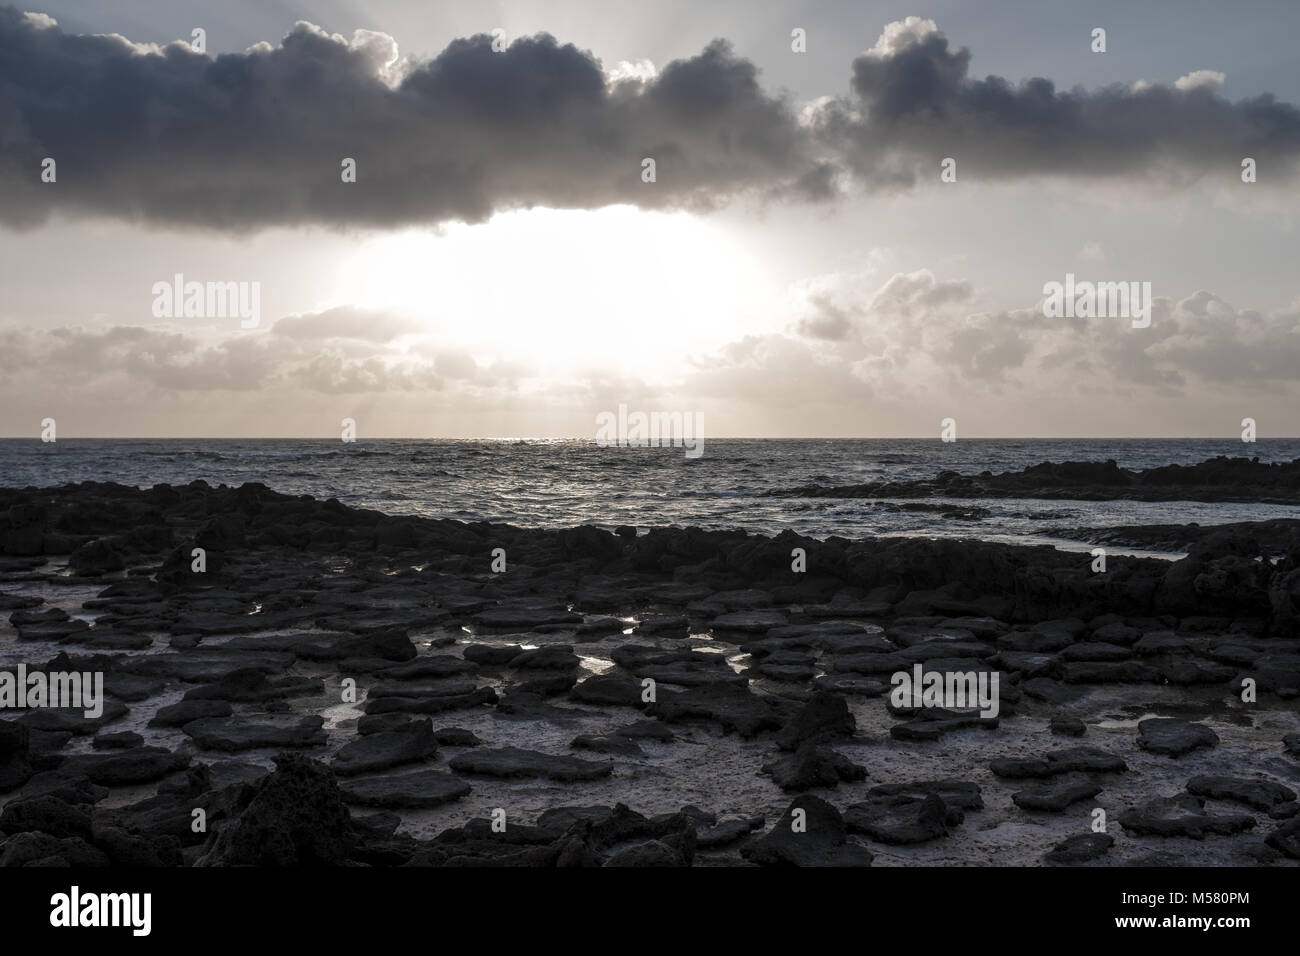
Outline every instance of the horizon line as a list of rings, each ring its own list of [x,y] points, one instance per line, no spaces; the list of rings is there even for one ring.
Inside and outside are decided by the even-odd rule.
[[[66,436],[53,442],[43,442],[39,435],[0,435],[0,441],[29,441],[45,444],[56,444],[60,441],[338,441],[343,444],[356,444],[371,441],[479,441],[525,442],[570,441],[597,444],[597,440],[588,436],[398,436],[389,435],[359,438],[346,443],[336,436],[200,436],[180,435],[148,436],[108,436],[80,435]],[[960,438],[947,442],[935,435],[914,436],[722,436],[698,439],[703,443],[726,441],[938,441],[945,444],[955,444],[965,441],[1239,441],[1240,436],[1151,436],[999,436],[979,435]],[[1299,441],[1300,436],[1259,436],[1255,441]],[[680,447],[670,442],[658,445],[623,443],[607,447]]]

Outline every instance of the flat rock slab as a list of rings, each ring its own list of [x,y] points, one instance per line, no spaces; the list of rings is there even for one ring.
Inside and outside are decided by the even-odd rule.
[[[689,633],[689,622],[685,616],[669,616],[667,617],[654,617],[643,619],[635,625],[634,634],[643,635],[678,636],[686,637]]]
[[[720,821],[715,825],[698,833],[696,843],[697,849],[704,850],[714,849],[734,843],[754,831],[762,828],[764,821],[761,816],[745,819],[733,819]]]
[[[339,783],[345,801],[363,806],[385,808],[433,808],[456,800],[471,793],[470,785],[452,774],[436,770],[425,769],[408,772],[370,777],[356,777]]]
[[[434,735],[438,744],[442,746],[464,746],[469,747],[480,746],[484,743],[472,731],[462,728],[450,727],[435,730]]]
[[[947,717],[938,717],[928,716],[893,725],[890,729],[891,736],[898,740],[919,741],[937,740],[947,733],[972,728],[995,730],[999,727],[999,717],[985,718],[975,714]]]
[[[885,635],[898,646],[910,648],[920,645],[939,643],[944,644],[962,644],[972,642],[975,638],[975,633],[965,628],[930,625],[906,624],[896,624],[885,630]]]
[[[749,671],[753,674],[770,679],[795,683],[801,683],[812,679],[816,672],[816,663],[813,655],[790,651],[778,651],[763,658]]]
[[[846,826],[851,832],[862,833],[880,842],[895,845],[915,844],[947,836],[950,820],[960,822],[964,815],[958,808],[950,809],[938,794],[932,793],[918,799],[909,794],[876,797],[849,807],[844,816]]]
[[[889,689],[888,685],[881,681],[865,677],[857,677],[841,675],[825,675],[815,679],[812,683],[814,689],[828,691],[849,696],[879,696]]]
[[[376,733],[406,729],[414,725],[418,719],[413,716],[402,713],[386,713],[388,714],[366,715],[357,720],[357,733],[362,736]]]
[[[870,634],[879,634],[884,631],[880,626],[847,621],[826,620],[810,623],[793,624],[773,629],[768,633],[767,638],[777,640],[810,641],[820,637],[835,635]]]
[[[841,781],[850,782],[866,779],[866,770],[829,747],[820,746],[810,742],[800,747],[794,754],[782,757],[763,766],[763,772],[769,775],[784,790],[804,790],[823,787],[837,787]]]
[[[570,692],[570,696],[582,702],[601,705],[644,707],[641,697],[643,690],[640,681],[613,675],[598,675],[587,678],[574,686]]]
[[[1192,777],[1186,788],[1189,793],[1206,798],[1239,802],[1258,810],[1267,811],[1280,804],[1296,800],[1296,792],[1280,784],[1269,781],[1209,775]]]
[[[609,776],[612,771],[612,764],[585,760],[568,756],[558,756],[513,747],[480,749],[458,755],[451,760],[450,765],[455,772],[507,778],[524,777],[543,778],[564,782],[590,781]]]
[[[1075,737],[1081,737],[1086,734],[1087,728],[1083,720],[1077,717],[1067,716],[1057,716],[1052,718],[1049,724],[1050,732],[1055,735]]]
[[[409,661],[415,657],[417,652],[404,630],[399,628],[388,632],[359,636],[355,634],[310,634],[299,636],[296,641],[288,642],[281,648],[270,648],[288,650],[304,660],[313,661],[341,661],[349,658],[370,656],[389,661]],[[255,645],[258,638],[250,637],[230,642],[239,646]],[[331,616],[330,623],[348,625]]]
[[[1046,632],[1027,631],[1025,632],[1012,632],[999,636],[996,642],[998,647],[1010,651],[1044,654],[1053,654],[1071,645],[1073,640],[1067,635],[1061,632]]]
[[[1221,738],[1211,729],[1204,725],[1172,718],[1149,718],[1138,723],[1138,745],[1149,752],[1173,756],[1179,756],[1200,748],[1216,746]]]
[[[1019,673],[1025,678],[1043,677],[1055,672],[1059,655],[1028,652],[1008,651],[1001,651],[995,659],[1000,667],[1009,671]]]
[[[804,611],[808,616],[816,618],[836,618],[879,617],[887,615],[892,611],[892,605],[883,601],[862,601],[854,602],[833,603],[807,606]]]
[[[381,669],[375,675],[392,680],[407,680],[451,677],[475,672],[478,668],[472,659],[465,660],[449,655],[432,655],[417,658],[406,663]],[[478,645],[470,645],[466,650],[466,657],[470,658],[469,649]]]
[[[786,625],[789,619],[784,611],[772,610],[749,610],[722,614],[713,619],[710,626],[716,631],[744,632],[748,633],[765,632],[773,628]]]
[[[1122,812],[1117,819],[1126,830],[1141,835],[1168,836],[1184,836],[1201,840],[1208,834],[1229,835],[1253,828],[1256,824],[1254,817],[1244,814],[1213,814],[1204,812],[1204,800],[1188,793],[1172,797],[1159,798],[1139,807]]]
[[[507,663],[509,667],[519,669],[555,670],[565,670],[577,667],[580,662],[571,645],[556,644],[540,648],[525,650],[520,652]]]
[[[463,650],[465,661],[471,662],[476,665],[495,666],[504,666],[520,654],[524,648],[517,644],[499,645],[471,643],[465,646]]]
[[[1080,801],[1092,798],[1102,791],[1103,787],[1089,779],[1060,779],[1042,787],[1026,789],[1013,794],[1012,799],[1015,804],[1025,810],[1048,812],[1059,812]]]
[[[177,627],[187,632],[205,635],[221,635],[249,633],[265,629],[267,624],[260,616],[247,613],[227,614],[208,611],[191,611],[184,615]]]
[[[1132,656],[1132,651],[1128,647],[1100,642],[1083,642],[1069,646],[1062,651],[1060,656],[1067,661],[1096,662],[1106,662],[1126,660]]]
[[[657,682],[687,687],[696,687],[730,685],[742,688],[748,686],[748,679],[731,669],[721,655],[710,655],[718,660],[701,660],[660,665],[651,664],[640,667],[636,672],[640,677],[653,679]]]
[[[679,867],[692,865],[681,851],[665,842],[658,840],[650,840],[615,852],[601,864],[605,867]]]
[[[479,687],[468,693],[424,696],[399,696],[367,698],[364,708],[366,715],[394,713],[427,714],[440,713],[452,710],[469,709],[498,702],[498,694],[493,687]]]
[[[0,594],[0,611],[9,610],[17,610],[38,607],[44,602],[41,597],[10,594]],[[10,622],[13,623],[13,617]]]
[[[945,619],[936,626],[941,629],[957,629],[967,631],[980,640],[991,640],[1009,631],[1009,625],[999,620],[989,617],[975,617],[968,616]]]
[[[69,733],[79,736],[85,736],[97,733],[102,727],[128,714],[128,708],[119,702],[108,700],[102,702],[102,714],[98,717],[86,717],[84,709],[72,708],[47,708],[31,709],[23,712],[16,722],[33,731],[42,731],[48,733]]]
[[[670,723],[694,719],[709,719],[718,721],[725,729],[733,731],[744,737],[752,737],[766,730],[779,730],[784,723],[779,713],[770,701],[755,695],[745,688],[726,685],[716,685],[696,688],[674,694],[659,692],[657,701],[647,709],[648,713]]]
[[[1233,679],[1237,673],[1236,668],[1223,665],[1213,664],[1202,661],[1185,661],[1167,665],[1161,668],[1161,672],[1167,682],[1175,685],[1214,684],[1225,683]]]
[[[377,683],[369,688],[366,695],[367,700],[383,697],[439,697],[463,695],[471,693],[478,688],[475,680],[444,679],[434,683],[417,683],[402,681]]]
[[[991,760],[990,768],[995,776],[1009,779],[1046,778],[1072,772],[1125,772],[1128,764],[1118,756],[1092,747],[1075,747],[1049,753],[1041,758],[1007,758]]]
[[[150,722],[150,727],[180,727],[199,719],[230,717],[234,711],[230,702],[219,700],[183,700],[177,703],[160,708]]]
[[[1153,683],[1159,682],[1162,673],[1157,669],[1134,661],[1114,662],[1095,662],[1073,661],[1061,665],[1060,674],[1062,681],[1071,684]]]
[[[1086,694],[1083,688],[1067,685],[1047,677],[1035,677],[1023,682],[1023,691],[1028,696],[1057,706],[1074,702]]]
[[[290,675],[271,677],[259,669],[253,668],[245,669],[241,668],[218,681],[193,688],[184,695],[184,700],[221,700],[237,702],[257,703],[303,696],[317,696],[325,693],[323,680]]]
[[[139,675],[173,679],[200,684],[218,681],[235,671],[255,668],[269,674],[282,674],[293,664],[294,656],[288,653],[262,652],[225,652],[217,649],[205,650],[200,649],[181,653],[168,653],[137,656],[121,663],[121,669]]]
[[[837,655],[848,655],[897,652],[898,648],[878,633],[862,631],[862,632],[829,634],[823,635],[810,635],[797,639],[797,645],[794,641],[784,642],[789,646],[806,646]],[[764,640],[771,640],[775,630],[769,632]]]
[[[1087,862],[1102,857],[1115,843],[1114,837],[1104,833],[1085,833],[1072,836],[1057,844],[1044,856],[1044,860],[1051,863],[1066,864]]]
[[[688,663],[699,662],[707,656],[711,656],[717,661],[725,662],[720,655],[706,655],[684,647],[665,649],[647,645],[625,644],[613,649],[610,653],[610,658],[621,667],[633,673],[638,673],[640,669],[648,665],[666,665],[676,663]]]
[[[729,611],[751,610],[768,607],[773,604],[773,597],[771,593],[763,590],[755,589],[745,589],[741,590],[721,591],[710,594],[707,598],[707,602],[723,606]]]
[[[80,775],[89,779],[92,783],[104,786],[123,786],[153,782],[190,765],[190,757],[159,748],[140,747],[126,752],[100,755],[81,755],[68,758],[59,767],[60,772],[71,775]]]
[[[165,686],[165,681],[131,674],[110,672],[104,675],[104,689],[106,693],[124,701],[136,702],[144,700],[161,692]]]
[[[607,735],[581,734],[575,737],[571,743],[572,748],[589,750],[600,753],[607,753],[631,756],[639,756],[643,754],[641,747],[633,739],[615,734]]]
[[[17,625],[18,638],[22,641],[40,641],[57,642],[69,639],[75,636],[88,634],[90,626],[86,621],[79,619],[53,621],[24,625]]]
[[[257,715],[253,716],[201,718],[186,724],[181,728],[200,748],[224,752],[238,752],[262,748],[286,748],[324,746],[326,737],[322,729],[324,719],[318,715]]]
[[[493,608],[475,615],[474,620],[481,626],[493,628],[528,628],[553,624],[580,624],[583,620],[582,615],[562,609],[528,608]]]
[[[1142,655],[1152,655],[1184,651],[1190,647],[1187,640],[1171,632],[1162,631],[1146,634],[1133,644],[1132,648],[1135,653]]]
[[[1258,659],[1262,656],[1262,650],[1237,644],[1227,643],[1214,646],[1205,654],[1212,659],[1225,663],[1248,667],[1253,667]]]
[[[73,643],[96,650],[142,650],[153,645],[153,639],[146,635],[97,627],[69,639],[67,643]]]
[[[878,798],[907,796],[915,800],[920,800],[933,793],[941,797],[947,807],[973,810],[982,809],[984,805],[979,787],[976,783],[952,779],[884,784],[872,787],[868,792],[868,798]]]
[[[354,775],[374,772],[403,764],[424,760],[437,754],[437,743],[430,720],[426,719],[396,730],[368,734],[348,743],[340,749],[331,765],[338,775]]]
[[[842,674],[846,673],[872,675],[884,675],[910,670],[912,661],[900,652],[895,651],[884,653],[856,653],[837,656],[834,660],[835,671]]]

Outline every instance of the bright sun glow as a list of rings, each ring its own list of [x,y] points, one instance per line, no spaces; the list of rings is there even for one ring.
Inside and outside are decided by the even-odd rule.
[[[705,352],[738,337],[762,307],[761,276],[726,232],[690,214],[648,212],[621,205],[593,211],[531,210],[499,214],[485,224],[449,226],[442,234],[413,230],[368,240],[357,256],[354,275],[344,292],[350,302],[417,315],[447,348],[465,348],[481,360],[526,361],[543,373],[575,368],[667,371],[687,356]]]

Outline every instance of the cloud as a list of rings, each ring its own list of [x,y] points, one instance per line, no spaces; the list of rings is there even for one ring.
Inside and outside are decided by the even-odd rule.
[[[349,359],[334,351],[319,352],[286,370],[286,375],[295,383],[314,391],[329,394],[371,393],[397,391],[436,391],[442,388],[442,380],[431,367],[419,362],[390,362],[378,357]]]
[[[1226,78],[1224,73],[1210,70],[1197,70],[1181,77],[1174,83],[1175,89],[1183,92],[1199,89],[1212,89],[1223,85]]]
[[[260,337],[238,337],[211,343],[187,334],[156,328],[116,326],[103,329],[65,326],[47,330],[13,328],[0,335],[11,385],[21,388],[20,379],[29,374],[44,382],[76,387],[92,380],[123,376],[142,384],[175,391],[251,391],[260,387],[272,376],[282,357]]]
[[[877,44],[853,62],[852,96],[827,105],[817,117],[816,127],[866,188],[903,188],[923,179],[937,182],[941,158],[957,159],[959,179],[1003,180],[1034,175],[1105,179],[1141,177],[1182,182],[1210,173],[1235,182],[1242,158],[1250,156],[1285,176],[1295,175],[1300,157],[1300,111],[1267,93],[1233,103],[1214,94],[1223,74],[1200,69],[1170,86],[1148,83],[1110,86],[1093,91],[1057,89],[1051,80],[1037,76],[1016,83],[992,74],[981,79],[969,76],[970,50],[952,45],[933,21],[912,18],[886,27]]]
[[[1295,388],[1300,372],[1300,304],[1272,313],[1238,309],[1212,293],[1201,290],[1179,300],[1156,297],[1149,330],[1133,330],[1128,318],[1048,319],[1040,304],[993,312],[971,312],[976,289],[966,280],[942,280],[926,269],[891,275],[873,291],[863,291],[858,276],[841,276],[839,290],[831,277],[818,282],[807,300],[814,317],[795,324],[797,333],[830,367],[848,369],[879,392],[893,394],[913,386],[936,387],[963,381],[1026,394],[1045,391],[1083,393],[1096,388],[1151,389],[1164,394],[1180,394],[1194,386],[1203,392],[1226,388],[1249,392]],[[719,352],[713,361],[726,365],[749,352],[741,344]]]
[[[274,335],[302,341],[336,338],[355,339],[372,342],[387,342],[401,335],[417,331],[420,327],[411,320],[386,313],[349,307],[340,307],[321,312],[288,316],[278,320],[270,329]]]
[[[483,428],[526,419],[533,429],[586,428],[590,410],[616,407],[620,401],[649,408],[709,409],[710,420],[770,434],[858,434],[901,428],[912,434],[956,410],[972,415],[1020,415],[1029,429],[1060,426],[1059,415],[1084,429],[1133,420],[1133,408],[1159,409],[1168,429],[1186,428],[1188,409],[1233,423],[1248,415],[1266,417],[1283,431],[1299,396],[1300,301],[1274,312],[1240,309],[1209,291],[1155,299],[1150,329],[1132,329],[1129,319],[1048,319],[1038,301],[1001,311],[975,311],[979,292],[967,281],[918,268],[863,284],[861,274],[821,277],[804,285],[807,317],[784,334],[746,335],[706,354],[684,357],[678,375],[643,383],[603,370],[546,377],[528,364],[530,357],[501,352],[486,360],[427,334],[404,334],[388,342],[344,336],[285,336],[272,328],[253,331],[160,325],[39,328],[0,324],[0,404],[15,423],[66,409],[81,422],[91,417],[133,424],[157,409],[186,409],[185,428],[201,434],[211,415],[244,415],[231,428],[275,431],[266,414],[283,428],[303,428],[345,399],[410,414],[408,427]],[[294,319],[347,332],[348,306]],[[355,311],[382,324],[385,314]]]
[[[592,208],[622,201],[648,207],[710,208],[740,193],[792,195],[825,188],[812,143],[786,99],[763,92],[754,65],[717,40],[697,56],[669,63],[659,70],[616,68],[612,84],[594,56],[544,34],[516,39],[504,52],[494,52],[488,35],[455,40],[427,63],[401,59],[391,36],[359,29],[350,40],[300,21],[280,43],[209,58],[178,42],[149,52],[118,37],[71,35],[4,7],[0,11],[0,183],[6,195],[0,220],[11,226],[34,225],[59,209],[171,225],[236,231],[305,223],[386,227],[457,220],[482,221],[498,210],[539,205]],[[57,183],[39,182],[42,158],[57,160]],[[342,159],[356,159],[357,183],[341,182]],[[643,157],[657,160],[657,182],[641,181]]]
[[[0,328],[0,367],[9,388],[20,391],[52,383],[67,392],[109,381],[125,381],[130,389],[152,388],[170,392],[255,392],[286,388],[329,394],[431,391],[443,389],[445,379],[466,380],[461,384],[510,392],[531,372],[524,367],[499,362],[482,371],[470,354],[441,348],[436,358],[426,357],[433,346],[409,350],[394,340],[413,331],[409,321],[385,313],[344,307],[281,319],[267,331],[230,333],[209,329],[182,332],[167,326],[60,327],[41,329],[12,325]]]
[[[1300,111],[1267,93],[1232,103],[1215,94],[1222,74],[1198,69],[1169,86],[1148,83],[1061,92],[1046,78],[970,77],[970,51],[952,46],[934,21],[913,17],[887,24],[872,48],[851,63],[850,92],[801,104],[762,88],[757,67],[718,39],[697,55],[657,67],[645,61],[605,67],[593,54],[544,34],[516,39],[500,53],[486,34],[454,41],[429,61],[401,56],[393,36],[361,29],[348,38],[301,21],[279,42],[210,57],[178,41],[160,48],[114,35],[69,35],[48,18],[6,7],[0,18],[0,225],[32,228],[56,211],[184,228],[240,232],[291,225],[382,228],[486,219],[498,211],[536,206],[589,209],[624,202],[647,208],[713,209],[741,195],[800,201],[828,200],[848,188],[894,190],[937,180],[940,159],[957,158],[960,181],[1041,175],[1093,180],[1140,176],[1178,183],[1210,172],[1232,179],[1246,155],[1270,171],[1258,188],[1294,175],[1300,155]],[[39,181],[45,157],[57,160],[57,183]],[[642,182],[642,158],[656,159],[656,183]],[[340,180],[345,157],[357,162],[357,182]]]
[[[845,339],[853,328],[854,312],[839,308],[825,296],[815,296],[811,303],[816,310],[815,314],[811,317],[800,320],[797,327],[800,334],[806,337],[831,341],[837,341]]]

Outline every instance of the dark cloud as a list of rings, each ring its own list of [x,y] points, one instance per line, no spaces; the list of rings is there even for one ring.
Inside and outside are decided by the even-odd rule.
[[[1266,94],[1232,103],[1212,92],[1222,74],[1202,70],[1190,74],[1171,86],[1141,82],[1092,90],[1059,91],[1049,79],[1037,77],[1015,84],[999,76],[969,77],[970,51],[952,46],[932,21],[911,17],[887,26],[876,46],[853,62],[852,97],[828,105],[819,118],[820,132],[868,186],[907,186],[921,178],[938,182],[940,161],[947,156],[958,160],[958,177],[1005,178],[1030,174],[1099,177],[1146,175],[1180,181],[1211,172],[1228,182],[1239,181],[1241,159],[1252,156],[1263,172],[1259,181],[1295,174],[1300,156],[1300,111]]]
[[[738,193],[826,192],[826,178],[790,105],[760,89],[756,68],[718,40],[694,58],[669,63],[653,80],[610,83],[594,56],[544,34],[518,39],[503,52],[493,52],[488,35],[454,41],[434,59],[422,64],[399,63],[391,37],[360,30],[351,42],[300,22],[276,48],[262,43],[241,54],[199,55],[180,43],[149,51],[116,36],[78,36],[6,7],[0,15],[0,220],[12,226],[40,223],[54,208],[179,225],[237,230],[297,223],[384,225],[482,219],[499,209],[536,205],[590,207],[624,201],[646,206],[710,206]],[[56,185],[39,182],[40,162],[46,155],[58,161]],[[340,182],[344,157],[357,160],[357,183]],[[657,182],[642,182],[642,158],[657,162]]]
[[[763,90],[756,67],[721,40],[645,79],[612,80],[592,54],[543,34],[518,39],[498,53],[487,35],[455,40],[431,61],[400,59],[392,37],[360,29],[348,40],[301,21],[280,43],[209,58],[177,42],[161,48],[136,45],[121,36],[69,35],[46,17],[0,8],[0,223],[16,228],[38,224],[56,210],[183,227],[237,231],[298,224],[387,227],[485,219],[498,210],[534,206],[592,208],[620,201],[650,208],[710,209],[742,193],[771,198],[827,199],[850,184],[873,190],[937,180],[941,158],[957,158],[959,180],[1037,175],[1092,178],[1146,175],[1177,182],[1209,172],[1233,182],[1245,155],[1258,160],[1262,186],[1295,172],[1300,151],[1300,111],[1265,94],[1233,103],[1215,94],[1220,74],[1197,70],[1173,85],[1139,84],[1060,92],[1049,79],[971,78],[969,51],[952,45],[931,21],[912,18],[887,25],[875,47],[852,62],[850,94],[798,108],[786,96]],[[58,161],[58,183],[39,181],[44,157]],[[341,160],[357,160],[357,183],[341,183]],[[656,159],[657,182],[641,181],[642,158]]]

